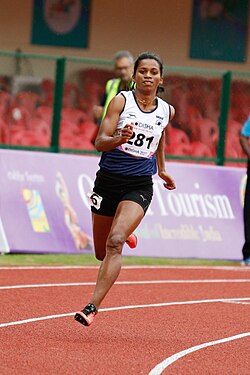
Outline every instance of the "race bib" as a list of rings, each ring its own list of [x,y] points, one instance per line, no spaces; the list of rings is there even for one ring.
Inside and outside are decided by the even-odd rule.
[[[136,122],[133,129],[133,134],[131,138],[130,138],[128,142],[123,144],[118,147],[121,151],[128,153],[134,156],[148,158],[152,156],[155,152],[157,148],[161,135],[161,131],[155,134],[154,127],[155,126]]]
[[[90,192],[92,193],[88,193],[87,195],[89,199],[90,205],[96,208],[97,210],[100,209],[100,206],[103,198],[96,193],[94,192]]]

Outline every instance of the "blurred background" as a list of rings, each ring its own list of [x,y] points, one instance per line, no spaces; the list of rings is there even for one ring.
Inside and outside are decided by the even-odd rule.
[[[22,0],[1,0],[0,9],[0,148],[34,149],[73,153],[95,153],[94,142],[99,125],[94,116],[93,107],[101,103],[105,90],[106,81],[114,76],[112,57],[118,50],[129,50],[135,58],[141,51],[150,51],[160,55],[164,64],[164,92],[160,95],[176,108],[176,116],[169,126],[165,150],[168,159],[245,167],[246,161],[239,142],[239,132],[250,111],[250,8],[248,0],[182,0],[174,1],[90,0]]]

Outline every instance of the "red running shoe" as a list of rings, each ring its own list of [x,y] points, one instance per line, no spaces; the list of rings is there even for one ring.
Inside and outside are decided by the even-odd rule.
[[[137,236],[133,233],[127,238],[126,242],[131,249],[135,248],[137,245]]]
[[[98,311],[97,310],[94,304],[90,303],[86,306],[85,306],[83,310],[79,311],[75,314],[74,319],[85,326],[90,326],[92,323]]]

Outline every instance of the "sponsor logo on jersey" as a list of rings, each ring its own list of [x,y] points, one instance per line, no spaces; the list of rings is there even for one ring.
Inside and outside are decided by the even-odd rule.
[[[156,120],[155,124],[159,126],[162,125],[163,119],[163,117],[156,115]]]
[[[139,128],[147,129],[148,130],[154,130],[154,126],[153,125],[140,122],[135,122],[135,126]]]

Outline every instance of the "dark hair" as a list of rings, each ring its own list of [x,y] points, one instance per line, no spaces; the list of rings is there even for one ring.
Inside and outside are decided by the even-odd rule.
[[[152,59],[156,61],[159,65],[161,77],[163,74],[163,64],[159,56],[155,54],[148,52],[142,52],[138,57],[134,64],[134,75],[135,75],[138,68],[139,63],[141,60],[148,59]]]
[[[156,61],[157,62],[159,66],[161,78],[163,75],[163,64],[159,56],[155,54],[148,52],[142,52],[138,57],[135,62],[134,65],[134,75],[135,75],[138,68],[139,62],[142,60],[148,59],[152,59]],[[164,87],[160,86],[158,86],[157,91],[157,93],[164,92]]]

